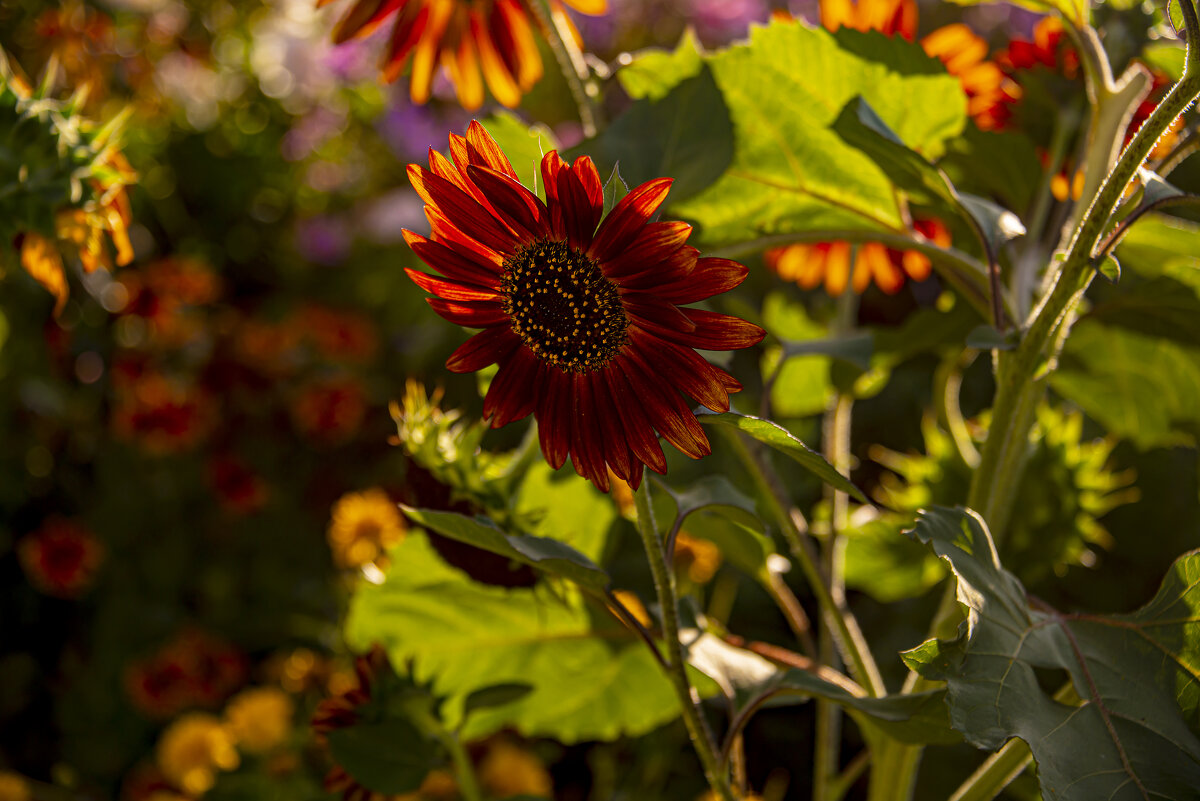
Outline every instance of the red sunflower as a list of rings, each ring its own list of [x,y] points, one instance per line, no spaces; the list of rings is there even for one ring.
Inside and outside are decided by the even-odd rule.
[[[416,104],[428,101],[434,75],[440,64],[453,81],[460,103],[470,111],[479,107],[484,99],[484,82],[499,103],[513,108],[541,77],[544,71],[527,0],[355,0],[334,30],[334,42],[341,43],[368,35],[393,16],[392,30],[381,69],[384,80],[393,82],[410,66],[410,96]],[[585,14],[603,14],[607,9],[607,0],[551,0],[552,13],[562,14],[562,1]],[[318,8],[334,0],[318,0]]]
[[[409,165],[409,179],[424,200],[432,231],[429,239],[405,230],[406,239],[417,255],[446,278],[406,270],[415,283],[435,296],[427,301],[445,320],[483,330],[458,348],[446,362],[449,370],[465,373],[500,364],[484,402],[484,414],[496,428],[534,413],[544,456],[556,470],[570,456],[576,471],[606,492],[610,484],[606,467],[635,488],[641,481],[643,464],[662,474],[667,467],[655,431],[693,459],[710,454],[710,444],[681,392],[716,412],[729,410],[729,393],[742,389],[736,379],[705,361],[692,349],[727,350],[750,347],[763,339],[763,329],[733,316],[683,306],[737,287],[747,275],[745,266],[722,258],[698,258],[699,251],[685,244],[692,228],[685,223],[649,221],[666,197],[672,179],[660,178],[636,187],[604,218],[602,185],[596,167],[586,155],[568,166],[554,150],[544,156],[541,167],[546,203],[522,186],[506,157],[480,124],[474,121],[465,137],[450,135],[451,160],[430,149],[430,169]]]

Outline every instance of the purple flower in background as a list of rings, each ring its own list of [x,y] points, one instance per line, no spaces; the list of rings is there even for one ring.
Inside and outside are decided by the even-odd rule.
[[[381,48],[381,41],[386,38],[386,31],[381,30],[363,39],[356,39],[330,48],[324,55],[324,66],[341,81],[347,83],[357,83],[370,78],[375,72]]]
[[[702,39],[709,43],[722,42],[745,36],[751,22],[765,22],[768,18],[770,11],[766,0],[693,0],[689,3],[691,19]]]
[[[466,113],[440,113],[434,107],[414,105],[398,92],[377,124],[380,134],[399,158],[405,161],[424,159],[430,146],[442,152],[447,148],[448,132],[465,128],[470,118]]]
[[[326,215],[312,217],[298,222],[295,231],[296,247],[303,257],[309,261],[326,265],[334,265],[343,261],[349,253],[352,243],[352,236],[346,221],[339,217]]]

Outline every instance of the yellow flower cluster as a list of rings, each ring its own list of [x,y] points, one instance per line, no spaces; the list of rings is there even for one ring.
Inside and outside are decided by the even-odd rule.
[[[256,687],[241,692],[230,701],[225,712],[226,727],[242,751],[254,754],[268,753],[285,742],[291,730],[294,711],[294,703],[290,696],[282,690],[274,687]]]

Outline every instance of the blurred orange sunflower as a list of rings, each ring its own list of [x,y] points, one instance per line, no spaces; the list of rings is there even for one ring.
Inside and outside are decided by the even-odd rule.
[[[543,75],[543,67],[534,33],[534,18],[528,0],[355,0],[334,29],[334,42],[339,43],[371,34],[392,16],[392,28],[381,69],[384,80],[395,81],[407,68],[410,72],[410,95],[415,104],[428,101],[435,71],[440,63],[454,83],[460,104],[470,111],[483,104],[485,83],[497,101],[512,108]],[[584,14],[603,14],[607,9],[607,0],[551,0],[552,13],[562,14],[562,1]],[[318,0],[319,8],[334,0]]]
[[[604,491],[609,489],[608,469],[637,488],[645,465],[662,474],[667,467],[655,431],[693,459],[710,454],[710,445],[683,394],[719,413],[729,409],[729,394],[742,388],[732,376],[706,362],[694,349],[727,350],[750,347],[763,339],[762,329],[736,317],[684,306],[732,289],[746,278],[746,267],[727,259],[705,258],[685,244],[692,227],[682,222],[649,222],[669,192],[671,179],[659,178],[632,189],[605,218],[602,185],[594,163],[586,156],[568,166],[554,150],[541,160],[546,203],[520,184],[507,158],[479,123],[473,122],[466,137],[450,136],[451,160],[430,149],[430,170],[410,164],[409,179],[423,199],[432,230],[430,239],[405,230],[406,239],[417,255],[446,279],[406,269],[413,281],[436,297],[427,300],[442,318],[463,326],[484,329],[452,353],[446,364],[452,372],[473,372],[494,363],[500,366],[484,400],[484,413],[496,428],[534,413],[545,458],[557,470],[570,455],[575,470]]]
[[[767,266],[784,279],[795,282],[804,289],[813,289],[822,284],[830,295],[839,296],[849,283],[855,292],[861,293],[873,282],[885,293],[894,294],[903,287],[906,277],[918,282],[927,279],[933,270],[930,260],[920,252],[895,250],[878,243],[861,243],[855,248],[850,243],[842,241],[791,245],[767,250],[763,256]],[[913,227],[915,231],[942,248],[950,244],[949,231],[939,220],[915,220]]]

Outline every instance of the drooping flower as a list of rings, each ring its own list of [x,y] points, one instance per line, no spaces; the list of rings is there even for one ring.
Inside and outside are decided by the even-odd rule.
[[[156,752],[158,766],[166,778],[186,793],[193,796],[203,794],[214,786],[218,771],[228,771],[237,767],[240,760],[231,736],[216,717],[206,713],[194,712],[183,715],[165,729],[159,740]]]
[[[343,567],[358,567],[383,559],[387,548],[400,542],[405,535],[406,527],[396,505],[381,488],[373,488],[362,492],[347,493],[340,498],[333,507],[327,537],[336,563]]]
[[[747,268],[728,259],[704,258],[686,242],[692,228],[684,222],[649,222],[669,191],[671,179],[659,178],[632,189],[605,218],[601,180],[594,164],[586,155],[568,166],[554,150],[541,160],[546,202],[521,185],[506,156],[477,121],[465,136],[450,136],[451,160],[430,149],[430,169],[410,164],[409,179],[425,201],[432,232],[430,239],[406,230],[405,238],[417,254],[445,279],[407,269],[414,282],[435,296],[427,301],[445,320],[483,330],[457,349],[446,362],[449,370],[465,373],[500,364],[484,401],[484,414],[496,428],[532,414],[537,418],[542,452],[556,470],[570,457],[576,471],[607,492],[609,468],[633,487],[641,482],[643,464],[660,473],[667,468],[655,431],[693,459],[710,454],[710,446],[683,393],[716,412],[729,410],[729,394],[742,388],[732,376],[706,362],[693,349],[728,350],[753,346],[765,336],[761,328],[733,316],[683,306],[732,289],[744,280]]]
[[[967,112],[980,130],[994,130],[1002,127],[1009,118],[1011,106],[1021,95],[1020,87],[1008,76],[996,62],[988,59],[988,46],[986,41],[961,22],[941,27],[923,38],[921,44],[926,53],[942,61],[948,73],[958,78],[967,98]]]
[[[225,711],[226,726],[240,749],[249,753],[260,754],[269,752],[285,742],[291,729],[295,705],[290,696],[281,689],[274,687],[255,687],[243,691],[231,699]]]
[[[53,516],[46,520],[38,530],[22,539],[17,548],[20,562],[32,585],[44,593],[61,598],[77,598],[91,586],[104,556],[104,548],[90,530],[77,522]]]
[[[371,34],[392,17],[392,27],[381,69],[384,80],[393,81],[407,70],[410,74],[410,95],[414,103],[425,103],[429,98],[435,72],[440,64],[454,83],[460,104],[472,111],[484,102],[484,83],[498,102],[506,106],[515,107],[544,73],[535,33],[535,22],[527,0],[355,0],[334,29],[334,42],[341,43]],[[552,13],[562,14],[561,1],[586,14],[603,14],[608,0],[552,0]],[[318,7],[329,4],[333,0],[318,0]]]
[[[768,250],[764,255],[765,264],[782,278],[793,281],[803,288],[812,289],[822,284],[830,295],[840,295],[849,283],[855,292],[861,293],[873,282],[886,294],[899,292],[907,277],[917,282],[927,279],[933,269],[928,257],[917,251],[898,251],[877,243],[858,244],[856,254],[851,243],[843,242],[796,244]],[[913,226],[918,233],[935,244],[944,247],[950,244],[949,231],[937,219],[917,220]]]

